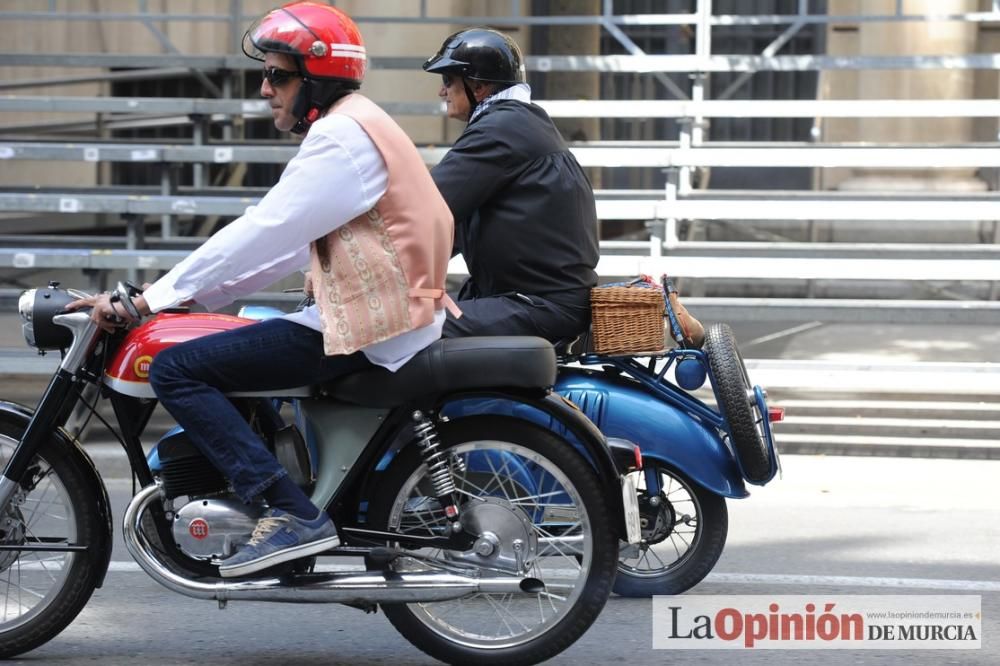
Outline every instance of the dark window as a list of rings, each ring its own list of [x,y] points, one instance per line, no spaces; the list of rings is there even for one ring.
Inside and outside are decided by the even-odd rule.
[[[812,122],[808,119],[770,119],[714,118],[705,131],[705,141],[808,141]],[[729,99],[816,99],[818,74],[811,72],[757,72],[732,91]],[[712,26],[712,55],[758,55],[787,28],[789,24],[744,26]],[[810,169],[764,170],[748,168],[720,169],[712,169],[710,186],[718,188],[760,188],[779,183],[783,189],[810,188]],[[695,26],[665,26],[619,25],[620,29],[643,51],[652,55],[682,55],[695,53]],[[608,100],[650,99],[674,99],[673,95],[655,74],[627,73],[601,73],[600,98]],[[673,119],[626,119],[604,118],[599,125],[601,140],[670,141],[679,139],[678,123]],[[754,15],[795,14],[798,10],[798,0],[715,0],[712,6],[714,15]],[[657,169],[614,168],[602,170],[601,188],[660,188],[666,177]],[[697,12],[697,0],[613,0],[613,12],[617,15]],[[806,24],[777,54],[819,54],[825,51],[825,24]],[[705,99],[716,99],[740,77],[740,73],[717,73],[707,76]],[[608,31],[602,29],[600,51],[603,55],[628,54],[627,49]],[[545,54],[546,32],[557,27],[533,28],[532,53]],[[674,85],[690,96],[693,83],[687,73],[665,74]],[[540,91],[544,91],[546,74],[532,74],[531,83]],[[810,12],[826,14],[826,3],[821,0],[809,2]]]

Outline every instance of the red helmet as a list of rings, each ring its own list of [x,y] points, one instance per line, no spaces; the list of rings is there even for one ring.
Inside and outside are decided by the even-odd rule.
[[[286,53],[296,60],[303,76],[321,80],[336,80],[360,86],[365,74],[367,60],[364,44],[357,26],[349,16],[337,8],[317,2],[304,0],[285,5],[271,11],[252,25],[243,38],[243,52],[250,57],[262,61],[267,52]]]

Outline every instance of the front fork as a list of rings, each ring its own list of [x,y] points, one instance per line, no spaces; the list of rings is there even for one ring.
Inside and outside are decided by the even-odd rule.
[[[648,531],[645,525],[642,526],[644,539],[649,532],[650,534],[656,523],[656,516],[659,512],[664,499],[661,495],[661,479],[659,469],[657,465],[644,465],[643,471],[646,487],[646,497],[647,507],[640,506],[640,510],[641,518],[648,522]],[[645,515],[648,513],[652,515]]]
[[[647,497],[652,498],[659,498],[661,487],[661,482],[659,468],[655,465],[644,466],[644,475],[646,487]]]
[[[73,374],[61,367],[51,380],[36,409],[21,439],[6,465],[0,478],[0,510],[7,505],[18,488],[19,482],[41,446],[56,428],[63,424],[58,421],[66,413],[64,407],[67,400],[72,393],[75,381]]]
[[[73,334],[73,342],[63,355],[59,368],[46,389],[20,441],[6,465],[0,478],[0,515],[4,510],[17,489],[19,482],[41,446],[56,428],[63,426],[69,413],[67,401],[75,386],[77,372],[91,356],[101,335],[101,331],[93,321],[88,311],[77,311],[54,316],[52,321],[71,330]]]

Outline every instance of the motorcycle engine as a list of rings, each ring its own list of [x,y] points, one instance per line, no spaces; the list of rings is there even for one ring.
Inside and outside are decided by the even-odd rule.
[[[233,495],[225,478],[195,446],[183,430],[178,429],[164,437],[157,445],[158,465],[156,471],[166,497],[179,505],[178,498],[183,498],[183,504],[174,512],[172,531],[175,542],[180,550],[193,559],[208,560],[227,557],[248,541],[258,520],[266,508],[263,504],[247,505]],[[291,479],[308,492],[314,479],[308,454],[303,439],[294,426],[289,426],[277,430],[268,438],[275,455],[288,472]]]
[[[207,560],[228,557],[248,541],[264,508],[260,505],[247,505],[235,498],[203,498],[189,501],[175,513],[172,528],[175,544],[187,555],[195,559]]]
[[[166,497],[172,499],[181,496],[203,496],[227,491],[228,484],[220,472],[201,453],[190,440],[186,432],[178,429],[164,437],[157,445],[159,464],[158,474]]]
[[[179,497],[184,503],[173,513],[172,532],[175,542],[182,552],[195,559],[208,560],[227,557],[248,541],[264,507],[260,505],[246,505],[230,493],[226,480],[216,469],[195,447],[182,430],[168,435],[158,443],[159,468],[158,475],[165,495],[176,503]]]

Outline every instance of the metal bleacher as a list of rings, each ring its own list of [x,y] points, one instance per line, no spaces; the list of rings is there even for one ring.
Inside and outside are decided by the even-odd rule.
[[[609,0],[598,15],[528,16],[519,0],[510,1],[508,14],[487,17],[430,15],[425,2],[407,16],[358,16],[358,23],[393,23],[452,25],[492,23],[507,26],[597,25],[616,40],[628,54],[528,55],[529,72],[630,72],[654,76],[679,99],[537,99],[554,118],[673,118],[681,128],[677,140],[575,141],[571,148],[586,168],[664,171],[662,188],[597,189],[597,208],[601,222],[637,222],[642,231],[621,236],[602,235],[599,274],[606,279],[665,272],[682,279],[693,296],[684,301],[705,319],[1000,325],[1000,177],[977,192],[699,189],[696,171],[717,168],[852,168],[932,171],[965,168],[1000,174],[1000,141],[955,144],[798,141],[713,141],[705,125],[712,118],[824,119],[921,118],[997,119],[1000,109],[997,99],[734,100],[706,98],[705,76],[720,73],[854,70],[1000,70],[1000,53],[875,56],[780,55],[781,48],[803,25],[878,21],[894,25],[931,21],[1000,25],[1000,2],[993,0],[988,11],[929,15],[896,13],[835,16],[810,11],[809,1],[799,0],[796,13],[753,16],[715,13],[709,0],[697,0],[695,12],[616,16]],[[0,215],[99,214],[125,218],[124,233],[105,236],[0,232],[0,277],[34,271],[78,269],[93,277],[111,272],[168,270],[202,239],[178,234],[178,221],[213,216],[233,219],[265,192],[261,188],[209,185],[197,170],[191,183],[178,184],[169,174],[172,164],[282,164],[295,152],[294,144],[244,141],[228,129],[223,140],[207,140],[204,125],[269,115],[261,100],[231,98],[231,86],[223,86],[217,98],[186,98],[32,95],[32,87],[137,76],[156,77],[184,71],[238,74],[259,66],[241,55],[235,42],[228,53],[184,56],[164,43],[163,54],[0,52],[0,67],[58,66],[67,70],[60,78],[0,82],[0,161],[161,164],[163,176],[160,186],[0,187]],[[862,227],[874,223],[922,222],[979,228],[978,242],[942,243],[900,242],[817,241],[816,227],[825,223]],[[63,20],[161,22],[230,21],[234,36],[248,20],[241,0],[232,0],[230,15],[153,14],[137,0],[135,12],[65,13]],[[786,25],[782,34],[758,54],[713,55],[708,37],[719,26]],[[685,26],[699,35],[694,54],[646,54],[626,33],[635,26]],[[139,142],[101,138],[99,130],[135,122],[192,124],[193,138],[180,142]],[[862,298],[863,287],[852,297],[815,296],[817,283],[898,285],[894,297]],[[429,96],[426,102],[377,100],[399,117],[440,117],[443,109]],[[0,10],[5,33],[22,21],[59,19],[58,10],[34,12]],[[371,68],[416,71],[423,58],[376,55],[369,60]],[[421,145],[426,164],[436,164],[448,146]],[[689,74],[694,83],[689,96],[666,75]],[[939,296],[951,284],[978,285],[958,296]],[[31,122],[4,123],[4,113],[33,113]],[[730,239],[708,238],[707,228],[736,229]],[[70,75],[71,68],[100,68],[104,74]],[[983,392],[1000,394],[1000,382],[982,382]],[[73,113],[73,119],[45,120],[51,112]],[[754,290],[726,290],[726,285],[756,285]],[[458,259],[451,268],[458,275],[465,269]],[[794,285],[769,293],[769,285]],[[86,140],[61,138],[70,131]]]

